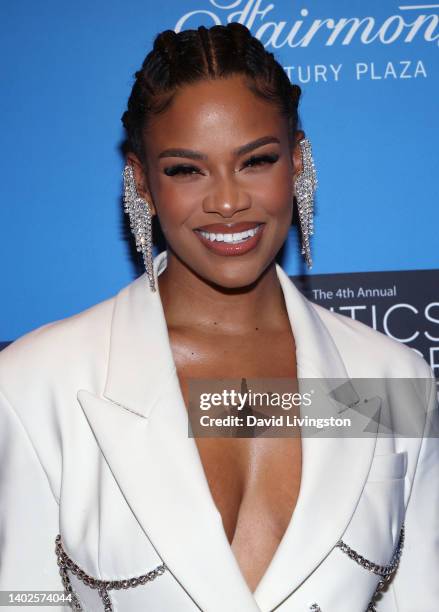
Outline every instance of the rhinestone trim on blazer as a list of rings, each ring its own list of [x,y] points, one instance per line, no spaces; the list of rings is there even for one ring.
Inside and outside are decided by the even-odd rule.
[[[364,568],[383,578],[379,582],[370,602],[364,612],[377,612],[376,601],[377,596],[393,576],[399,564],[400,559],[404,543],[405,531],[404,523],[401,528],[397,545],[389,565],[380,565],[369,560],[364,557],[341,540],[336,545],[340,550],[346,554],[353,560]],[[317,603],[312,603],[309,608],[309,612],[324,612]]]
[[[99,595],[104,605],[104,612],[113,612],[113,607],[108,591],[112,589],[125,589],[142,585],[153,580],[164,573],[167,568],[165,564],[160,565],[143,575],[137,577],[121,580],[101,580],[87,574],[68,556],[63,547],[61,541],[61,536],[59,533],[56,538],[56,549],[57,560],[66,594],[71,596],[71,604],[73,609],[77,612],[83,612],[82,606],[71,584],[67,571],[68,569],[80,580],[86,585],[93,589],[97,589]]]
[[[142,576],[121,580],[115,580],[107,581],[98,579],[87,574],[66,554],[61,542],[61,537],[59,533],[55,539],[57,560],[66,594],[71,596],[72,609],[78,612],[84,611],[71,584],[67,571],[68,569],[87,586],[97,590],[104,606],[104,612],[113,612],[113,607],[108,591],[112,589],[125,589],[145,584],[163,574],[167,568],[164,563]],[[335,546],[365,569],[381,577],[381,578],[365,612],[377,612],[375,605],[376,597],[393,576],[399,564],[404,542],[405,528],[403,523],[400,532],[397,546],[388,565],[380,565],[365,558],[340,539]],[[324,612],[316,602],[309,606],[309,611],[316,612]]]

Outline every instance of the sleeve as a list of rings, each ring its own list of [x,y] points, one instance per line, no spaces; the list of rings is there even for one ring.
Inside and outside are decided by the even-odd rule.
[[[59,522],[58,503],[51,489],[49,481],[30,438],[18,416],[0,390],[0,594],[3,606],[8,600],[8,591],[64,591],[55,553],[55,538],[58,532]],[[20,610],[29,611],[29,606],[15,604],[1,609],[16,611]],[[70,610],[65,603],[45,608],[54,612]]]
[[[430,369],[430,379],[427,388],[427,418],[410,496],[407,507],[405,521],[405,540],[399,566],[390,586],[397,612],[437,612],[439,608],[439,417],[436,386],[435,380]]]

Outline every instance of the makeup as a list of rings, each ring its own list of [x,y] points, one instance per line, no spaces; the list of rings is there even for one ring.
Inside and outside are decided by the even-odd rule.
[[[197,228],[194,231],[200,241],[210,250],[219,255],[226,256],[242,255],[254,249],[262,238],[265,223],[253,222],[243,222],[234,224],[214,224]]]

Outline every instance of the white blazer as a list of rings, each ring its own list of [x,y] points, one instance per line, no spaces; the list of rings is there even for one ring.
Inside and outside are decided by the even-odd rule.
[[[302,438],[303,468],[301,487],[293,517],[271,563],[254,593],[248,588],[231,549],[209,489],[194,439],[188,437],[187,415],[181,393],[159,293],[151,293],[145,273],[113,297],[67,319],[47,324],[21,337],[0,354],[0,590],[64,590],[54,548],[59,533],[64,551],[81,570],[100,581],[116,581],[142,576],[163,564],[153,580],[123,589],[107,588],[113,610],[120,612],[306,612],[314,608],[327,612],[364,612],[381,578],[359,564],[338,546],[339,539],[369,560],[381,565],[390,564],[404,522],[405,540],[399,567],[377,606],[378,612],[436,612],[439,608],[439,442],[435,437],[398,438],[373,435],[362,438],[306,437]],[[318,306],[303,296],[280,266],[276,266],[296,343],[298,378],[429,378],[426,393],[419,397],[410,384],[401,397],[387,397],[393,415],[417,406],[438,414],[434,375],[425,361],[412,350],[361,323]],[[97,589],[86,585],[72,570],[66,572],[83,610],[99,612],[105,608]],[[328,397],[328,409],[333,415],[354,413],[351,407]],[[156,278],[166,266],[167,255],[165,250],[153,260]],[[61,605],[51,610],[69,610]]]

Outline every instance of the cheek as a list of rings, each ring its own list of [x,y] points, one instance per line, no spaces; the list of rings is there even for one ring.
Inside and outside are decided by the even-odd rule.
[[[287,171],[280,171],[272,175],[269,180],[262,179],[259,184],[255,194],[255,200],[261,202],[268,214],[282,219],[283,220],[292,213],[294,193],[294,185]]]
[[[191,196],[190,191],[174,184],[168,183],[160,185],[156,192],[156,208],[161,227],[164,233],[170,233],[184,224],[193,213],[197,206],[195,197]]]

